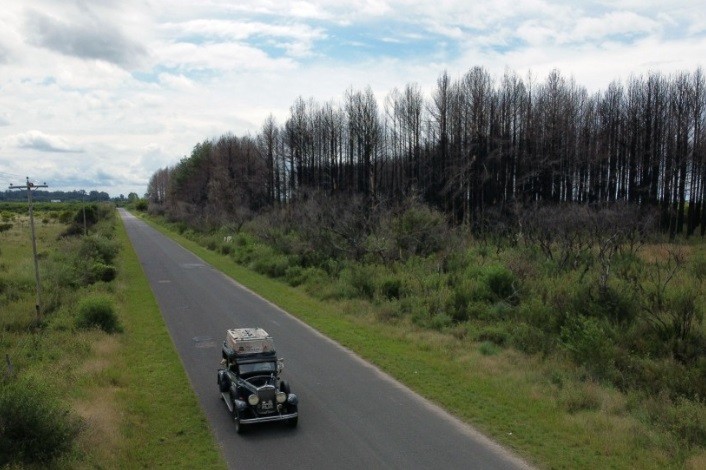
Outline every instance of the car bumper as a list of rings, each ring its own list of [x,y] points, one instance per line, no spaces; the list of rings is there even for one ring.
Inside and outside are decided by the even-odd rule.
[[[240,419],[240,423],[243,424],[261,423],[268,422],[280,421],[292,419],[298,417],[298,411],[293,413],[285,414],[280,414],[265,416],[255,417],[257,418]]]

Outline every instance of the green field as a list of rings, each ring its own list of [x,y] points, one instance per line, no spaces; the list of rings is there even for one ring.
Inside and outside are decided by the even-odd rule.
[[[620,389],[591,369],[590,362],[577,368],[575,352],[563,346],[559,353],[527,353],[517,344],[511,328],[520,323],[511,316],[543,309],[528,293],[516,306],[489,305],[490,312],[509,315],[506,320],[472,317],[462,322],[421,316],[419,305],[400,305],[414,300],[410,285],[423,289],[429,303],[448,286],[442,274],[426,275],[430,260],[417,259],[393,273],[378,267],[347,266],[334,282],[311,269],[280,269],[282,256],[240,234],[232,245],[224,245],[221,235],[203,236],[187,232],[188,238],[162,225],[154,225],[218,269],[293,314],[541,468],[705,468],[704,444],[706,413],[698,401],[633,389]],[[5,356],[0,372],[0,419],[7,419],[3,406],[17,399],[17,387],[39,389],[43,394],[30,396],[43,411],[28,428],[46,426],[59,431],[55,454],[37,458],[0,452],[0,464],[10,468],[88,468],[225,468],[224,464],[186,378],[140,266],[122,226],[113,213],[90,228],[89,236],[58,237],[70,228],[77,206],[38,210],[36,221],[43,291],[42,318],[38,325],[34,310],[34,276],[27,216],[20,211],[2,211],[3,222],[12,226],[0,232],[0,343]],[[495,266],[516,262],[517,254],[477,247],[467,255],[483,274],[500,272]],[[571,273],[525,279],[525,290],[539,290],[551,281],[554,295],[565,294],[576,281]],[[696,275],[705,250],[703,243],[680,244],[692,265],[679,276]],[[85,311],[107,305],[117,323],[109,334],[105,321],[87,325]],[[660,260],[672,246],[646,246],[641,256]],[[656,381],[681,377],[676,371],[661,379],[670,363],[651,365]],[[283,273],[277,280],[255,271]],[[52,374],[51,387],[44,386],[47,370]],[[566,345],[573,336],[576,330],[567,330]],[[0,434],[0,450],[9,442]],[[598,324],[585,322],[584,332]],[[682,285],[696,281],[682,276]],[[393,276],[406,276],[401,283]]]

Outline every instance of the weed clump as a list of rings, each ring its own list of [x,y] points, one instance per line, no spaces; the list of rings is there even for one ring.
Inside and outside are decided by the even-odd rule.
[[[76,324],[78,328],[83,329],[98,328],[109,334],[118,332],[122,332],[122,327],[114,310],[112,302],[109,298],[102,296],[87,297],[79,303],[78,310],[78,316]]]
[[[35,465],[48,464],[70,451],[81,427],[80,419],[73,415],[61,405],[61,401],[50,395],[40,382],[23,379],[3,384],[0,390],[0,466],[11,465]]]

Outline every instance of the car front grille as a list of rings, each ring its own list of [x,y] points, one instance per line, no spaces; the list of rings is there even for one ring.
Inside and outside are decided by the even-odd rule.
[[[259,388],[258,391],[259,403],[258,408],[258,412],[262,414],[272,413],[276,411],[275,402],[275,387],[271,385],[266,385]]]

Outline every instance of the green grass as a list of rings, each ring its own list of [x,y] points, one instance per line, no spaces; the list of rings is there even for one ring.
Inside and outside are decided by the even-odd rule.
[[[119,239],[122,248],[116,257],[120,275],[115,280],[74,287],[56,281],[57,272],[77,249],[80,238],[59,241],[58,237],[68,226],[50,213],[36,211],[35,218],[42,289],[42,324],[36,329],[34,272],[27,214],[18,211],[10,213],[13,227],[0,233],[0,348],[2,354],[0,366],[0,392],[7,379],[6,355],[10,359],[16,380],[42,381],[68,410],[71,418],[80,420],[80,431],[72,442],[69,450],[40,468],[226,468],[170,339],[142,270],[121,224],[115,221],[95,228]],[[112,306],[120,326],[109,334],[97,328],[78,328],[81,300],[97,298]],[[54,310],[45,309],[52,302]]]
[[[258,274],[233,262],[231,258],[205,248],[195,242],[153,223],[157,229],[168,235],[218,269],[382,369],[411,388],[482,431],[535,465],[551,468],[679,468],[702,459],[699,448],[692,449],[692,457],[677,450],[674,437],[655,428],[648,420],[630,413],[630,406],[621,392],[585,381],[582,371],[566,366],[566,361],[546,360],[509,349],[495,348],[493,343],[477,342],[469,335],[435,331],[418,327],[409,321],[379,322],[374,304],[359,300],[317,301],[298,289]]]

